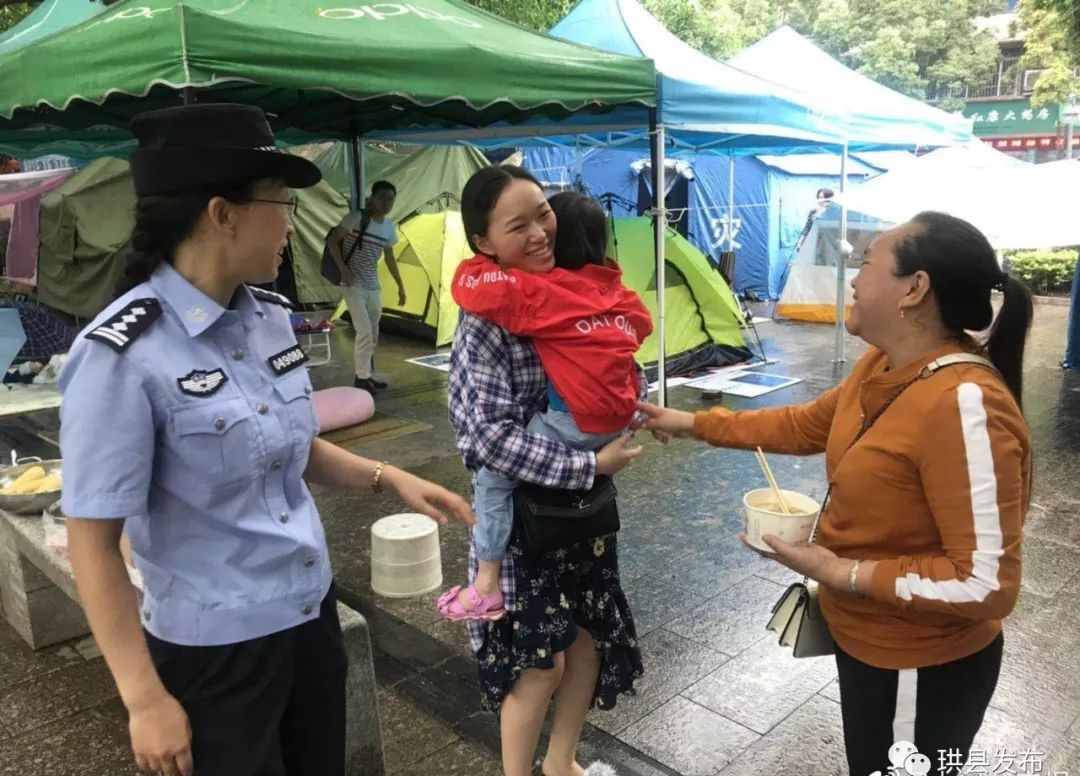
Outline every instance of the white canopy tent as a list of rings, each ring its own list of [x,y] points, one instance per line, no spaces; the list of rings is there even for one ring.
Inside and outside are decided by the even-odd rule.
[[[1075,215],[1075,201],[1080,188],[1080,162],[1068,160],[1038,165],[1021,162],[979,143],[974,145],[937,150],[917,159],[913,163],[872,178],[843,195],[843,202],[850,211],[891,223],[900,223],[925,210],[941,211],[969,221],[984,233],[996,249],[1050,248],[1080,244],[1080,220]]]
[[[978,142],[964,146],[939,149],[870,179],[839,197],[851,215],[844,229],[845,239],[853,246],[854,259],[845,271],[845,309],[851,306],[851,289],[846,283],[857,274],[857,260],[878,233],[930,209],[966,219],[984,233],[995,249],[1047,249],[1080,244],[1080,219],[1075,217],[1076,196],[1080,189],[1080,162],[1070,160],[1038,165],[1019,161]],[[793,262],[775,314],[790,319],[836,323],[837,268],[841,265],[839,208],[832,207],[820,217]]]

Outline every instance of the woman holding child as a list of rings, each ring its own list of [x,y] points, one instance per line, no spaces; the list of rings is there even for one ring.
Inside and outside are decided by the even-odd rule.
[[[630,691],[642,668],[633,619],[619,580],[616,536],[610,534],[534,557],[522,552],[521,537],[512,528],[510,497],[517,481],[568,490],[588,490],[597,475],[610,475],[626,467],[641,451],[626,447],[626,432],[646,384],[632,357],[652,325],[638,298],[621,285],[618,269],[607,261],[603,211],[581,194],[560,195],[549,204],[536,180],[519,168],[506,166],[482,169],[464,186],[461,214],[471,247],[479,256],[461,267],[454,297],[464,306],[454,342],[449,388],[450,415],[459,450],[474,478],[477,508],[485,514],[484,525],[473,533],[473,568],[480,571],[466,589],[453,588],[440,599],[440,611],[447,619],[468,621],[486,705],[500,713],[503,767],[507,776],[530,775],[543,719],[553,698],[556,708],[543,767],[544,776],[579,776],[585,772],[575,759],[578,741],[589,707],[612,708],[619,694]],[[572,340],[572,317],[604,309],[636,325],[598,334],[606,337],[604,378],[598,383],[566,380],[567,369],[559,369],[559,340]]]

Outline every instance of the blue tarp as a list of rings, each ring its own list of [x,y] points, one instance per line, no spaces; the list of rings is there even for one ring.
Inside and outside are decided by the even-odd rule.
[[[948,113],[894,91],[848,68],[789,27],[784,26],[728,60],[729,64],[747,73],[782,84],[809,96],[826,111],[842,116],[850,147],[938,147],[966,143],[972,140],[972,122],[961,115]]]
[[[1063,367],[1080,370],[1080,258],[1078,258],[1071,291],[1071,306],[1068,325],[1066,353],[1063,362]]]
[[[785,172],[773,158],[742,157],[735,162],[735,250],[737,257],[733,288],[739,293],[750,291],[761,298],[778,298],[784,271],[811,208],[815,205],[816,190],[822,187],[839,188],[839,159],[836,155],[781,156],[783,166],[798,173]],[[729,181],[729,159],[701,155],[688,163],[692,179],[689,184],[689,209],[669,213],[670,225],[678,229],[685,218],[686,237],[715,264],[727,246]],[[649,160],[639,152],[614,149],[586,149],[582,152],[581,173],[584,186],[594,198],[610,193],[618,198],[611,207],[615,216],[637,213],[640,174],[633,165]],[[560,148],[525,148],[523,165],[539,179],[555,188],[572,185],[575,175],[574,151]],[[876,171],[854,160],[849,163],[849,186]]]
[[[830,150],[842,143],[842,119],[821,109],[821,101],[775,83],[743,73],[703,54],[675,37],[636,0],[583,0],[549,32],[555,37],[616,53],[653,58],[657,72],[658,121],[665,126],[670,151],[745,154],[766,152],[782,153],[793,146]],[[565,136],[536,137],[561,132],[577,135],[594,145],[649,148],[649,136],[638,111],[618,110],[600,117],[581,117],[562,122],[537,119],[515,127],[505,126],[474,131],[432,131],[369,133],[368,138],[388,137],[415,142],[468,141],[488,148],[494,145],[555,144],[572,145],[583,140]]]

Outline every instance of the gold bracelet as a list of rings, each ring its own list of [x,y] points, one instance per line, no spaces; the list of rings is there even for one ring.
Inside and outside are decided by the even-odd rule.
[[[857,576],[861,561],[856,560],[850,568],[848,578],[850,592],[857,596],[859,595],[857,588]]]
[[[387,462],[385,461],[380,461],[376,466],[373,472],[371,482],[370,484],[373,491],[377,493],[382,492],[381,481],[382,474]]]

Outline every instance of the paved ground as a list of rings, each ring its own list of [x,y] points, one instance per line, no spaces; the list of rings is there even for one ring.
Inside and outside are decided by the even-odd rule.
[[[680,774],[733,776],[844,773],[835,669],[829,659],[795,660],[764,632],[765,613],[787,582],[786,572],[753,556],[736,542],[741,493],[760,482],[753,456],[682,442],[663,448],[647,439],[647,456],[619,478],[624,527],[620,540],[622,571],[644,645],[647,672],[636,697],[621,701],[614,712],[592,714],[582,748],[585,761],[603,757],[624,774]],[[1004,674],[975,749],[986,751],[989,763],[1012,762],[1012,773],[1080,773],[1080,664],[1075,655],[1080,638],[1080,611],[1070,594],[1080,583],[1080,486],[1073,475],[1080,448],[1080,374],[1059,370],[1067,307],[1038,307],[1027,372],[1026,408],[1037,449],[1034,498],[1026,533],[1023,595],[1007,624]],[[498,774],[497,731],[492,715],[481,712],[462,629],[439,621],[430,596],[398,602],[377,598],[369,588],[370,524],[400,508],[391,497],[316,490],[332,549],[342,598],[369,617],[373,633],[388,766],[393,774]],[[0,626],[0,774],[110,776],[129,773],[125,723],[105,668],[89,639],[32,654],[5,626]],[[427,424],[431,428],[356,449],[365,456],[387,458],[465,493],[468,485],[446,422],[444,375],[403,362],[429,348],[387,336],[377,361],[394,386],[379,401],[379,412]],[[767,323],[760,327],[769,356],[780,359],[773,371],[806,378],[804,383],[750,403],[729,399],[730,406],[760,406],[806,400],[833,385],[843,372],[831,364],[832,330],[821,326]],[[772,457],[781,482],[822,496],[821,460]],[[463,579],[467,535],[456,524],[440,532],[446,584]],[[15,440],[22,449],[41,443],[31,432],[55,428],[55,418],[49,415],[0,425],[0,439]],[[349,372],[347,335],[336,333],[335,363],[312,372],[318,387],[344,382]],[[670,401],[687,409],[704,406],[695,391],[675,388]],[[849,352],[857,355],[860,346],[849,339]]]

